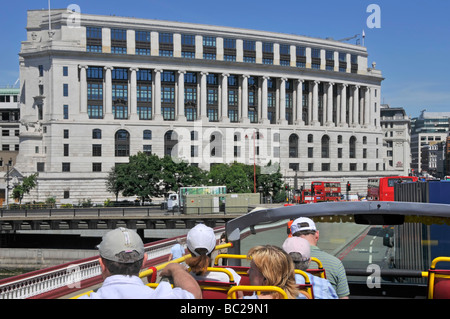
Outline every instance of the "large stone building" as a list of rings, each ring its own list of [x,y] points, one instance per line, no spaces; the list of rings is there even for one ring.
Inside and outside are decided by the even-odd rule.
[[[445,142],[449,131],[450,123],[450,112],[427,112],[423,110],[419,117],[413,118],[411,122],[411,151],[412,159],[411,168],[416,175],[423,173],[427,173],[430,169],[428,164],[432,157],[434,162],[436,162],[438,156],[432,155],[430,158],[429,154],[421,154],[424,152],[428,153],[430,149],[428,146],[438,144],[442,142]],[[437,166],[443,166],[443,163],[434,163],[431,167],[432,171],[436,171]],[[427,159],[426,166],[422,165],[422,159]],[[439,156],[441,162],[443,161],[442,156]],[[433,148],[437,148],[439,146],[433,146]]]
[[[411,159],[410,139],[411,121],[402,107],[391,107],[386,104],[382,104],[380,112],[381,126],[384,132],[383,144],[385,153],[383,155],[384,159],[383,170],[393,171],[403,175],[407,175],[411,173],[410,169]]]
[[[128,156],[141,152],[180,157],[206,170],[216,162],[230,163],[236,161],[265,166],[268,162],[279,163],[286,182],[300,185],[315,179],[345,181],[355,181],[352,190],[364,193],[368,177],[395,174],[391,171],[383,171],[383,134],[380,124],[380,102],[382,75],[374,64],[368,67],[368,53],[365,47],[332,40],[262,31],[178,22],[83,14],[75,17],[72,11],[28,11],[27,38],[22,44],[20,55],[22,125],[20,135],[20,153],[16,169],[24,176],[39,171],[38,187],[29,195],[38,201],[53,196],[59,201],[77,201],[84,198],[100,201],[113,196],[105,190],[105,178],[113,165],[128,162]]]

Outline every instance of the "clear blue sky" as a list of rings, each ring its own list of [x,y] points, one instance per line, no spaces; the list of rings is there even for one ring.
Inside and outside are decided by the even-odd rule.
[[[82,13],[133,17],[208,24],[296,34],[315,37],[341,39],[365,32],[365,44],[369,53],[369,67],[375,60],[377,68],[382,70],[385,79],[382,84],[382,102],[394,107],[403,107],[410,116],[417,117],[422,109],[432,112],[450,112],[450,0],[408,1],[386,0],[323,0],[319,1],[289,0],[270,1],[266,0],[223,0],[129,0],[123,1],[111,0],[107,1],[83,0],[51,0],[51,8],[65,8],[72,3],[80,6]],[[26,11],[30,9],[48,9],[48,0],[19,0],[3,2],[0,14],[0,25],[2,32],[2,46],[0,50],[0,86],[11,85],[19,78],[18,55],[20,48],[20,42],[26,39]],[[366,22],[371,13],[365,11],[370,4],[376,4],[380,7],[381,27],[369,29]]]

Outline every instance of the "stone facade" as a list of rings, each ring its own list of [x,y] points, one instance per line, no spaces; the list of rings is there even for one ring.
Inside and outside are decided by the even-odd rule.
[[[73,13],[62,10],[52,10],[50,32],[47,11],[28,11],[27,39],[22,44],[20,55],[22,124],[20,135],[20,151],[16,168],[23,176],[39,171],[39,185],[29,196],[39,201],[51,196],[62,202],[76,202],[84,198],[100,201],[114,196],[105,190],[104,180],[113,165],[128,162],[128,156],[140,151],[160,155],[170,154],[208,170],[213,163],[237,161],[265,166],[269,161],[279,164],[286,183],[298,186],[319,179],[355,182],[353,189],[364,194],[368,177],[389,174],[383,170],[383,133],[380,124],[381,71],[367,65],[368,54],[365,47],[334,41],[295,35],[197,24],[82,14],[75,26],[69,22]]]

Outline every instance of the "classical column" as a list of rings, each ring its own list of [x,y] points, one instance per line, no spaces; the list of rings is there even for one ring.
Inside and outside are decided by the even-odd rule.
[[[182,71],[178,71],[178,93],[177,110],[176,119],[179,121],[184,121],[186,120],[185,111],[185,97],[184,80],[184,76],[186,72],[181,70]]]
[[[285,78],[281,78],[280,81],[280,92],[279,111],[279,118],[278,123],[281,124],[287,124],[286,117],[286,83],[287,79]]]
[[[222,89],[220,109],[221,111],[221,122],[228,123],[229,123],[228,112],[228,78],[229,74],[222,74],[222,84],[221,89]]]
[[[262,91],[261,108],[261,112],[260,116],[262,125],[263,124],[268,124],[268,81],[269,77],[267,76],[263,76],[262,79]]]
[[[342,86],[338,84],[336,84],[336,90],[337,94],[336,99],[336,117],[335,126],[339,126],[341,122],[341,102]]]
[[[315,126],[319,126],[320,124],[320,122],[318,120],[318,97],[319,99],[318,92],[318,86],[320,82],[318,81],[314,81],[313,84],[313,93],[312,120],[311,125]]]
[[[138,120],[137,107],[137,77],[136,72],[140,69],[136,68],[130,68],[130,90],[129,94],[130,112],[130,120]]]
[[[105,72],[105,90],[104,94],[105,98],[105,113],[104,118],[108,120],[114,119],[112,112],[112,75],[111,73],[113,69],[114,68],[110,66],[106,66],[105,68],[104,66]]]
[[[342,84],[341,89],[341,112],[340,125],[341,127],[349,125],[348,124],[346,119],[347,107],[348,109],[347,100],[347,89],[348,85],[346,84]]]
[[[370,95],[371,97],[370,88],[371,87],[365,87],[364,107],[364,123],[365,127],[370,127],[370,122],[371,118],[370,113],[370,104],[371,100]]]
[[[84,65],[80,65],[79,67],[80,71],[80,115],[84,117],[85,116],[87,116],[87,76],[86,74],[88,66]]]
[[[154,72],[154,87],[155,85],[154,94],[154,116],[154,120],[160,121],[164,120],[163,119],[161,112],[161,73],[164,71],[160,69],[155,69]]]
[[[325,121],[326,126],[334,126],[333,119],[333,87],[334,83],[330,82],[331,83],[328,83],[327,97],[327,101],[326,122]]]
[[[249,122],[248,115],[248,81],[249,75],[242,75],[242,98],[241,109],[242,107],[241,114],[241,122]]]
[[[200,83],[201,84],[200,91],[200,119],[207,121],[208,117],[207,114],[207,77],[208,73],[206,72],[200,72],[201,76]]]
[[[296,96],[297,94],[296,101],[295,110],[294,114],[295,118],[295,124],[300,126],[304,125],[303,112],[303,86],[304,80],[302,79],[298,79],[297,81]]]
[[[354,87],[353,104],[353,119],[352,124],[355,126],[359,126],[359,90],[360,86],[356,86]]]

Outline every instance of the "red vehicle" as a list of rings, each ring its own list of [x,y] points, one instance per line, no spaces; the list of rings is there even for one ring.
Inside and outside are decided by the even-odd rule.
[[[313,196],[310,189],[303,189],[300,194],[297,192],[294,196],[294,201],[296,204],[300,204],[313,203],[317,202],[315,196]]]
[[[311,183],[311,188],[313,191],[314,196],[316,201],[318,202],[327,201],[339,201],[341,197],[341,183],[339,182],[331,182],[315,181]]]
[[[368,179],[368,187],[367,196],[368,200],[377,201],[394,201],[394,187],[395,183],[408,182],[417,182],[418,178],[414,176],[391,176],[387,177]]]

